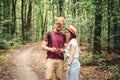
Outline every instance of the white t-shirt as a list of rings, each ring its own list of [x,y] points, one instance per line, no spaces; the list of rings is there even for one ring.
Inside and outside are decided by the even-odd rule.
[[[75,47],[75,51],[74,58],[79,57],[79,49],[78,44],[76,39],[71,39],[69,43],[68,44],[67,49],[66,47],[65,53],[69,58],[70,54],[70,45],[73,45]]]

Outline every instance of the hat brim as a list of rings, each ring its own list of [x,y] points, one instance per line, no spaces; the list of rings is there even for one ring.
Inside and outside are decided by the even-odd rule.
[[[76,32],[71,29],[72,28],[68,28],[66,29],[70,31],[70,32],[76,36]]]

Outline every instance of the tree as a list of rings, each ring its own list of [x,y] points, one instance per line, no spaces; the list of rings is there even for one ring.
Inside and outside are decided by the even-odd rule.
[[[116,50],[119,54],[119,47],[120,49],[119,42],[119,13],[118,6],[119,8],[118,2],[116,2],[113,0],[108,0],[108,47],[107,52],[110,53],[112,52],[110,51],[115,51],[116,53]],[[109,42],[112,42],[113,46],[109,44],[111,43]]]
[[[26,41],[26,33],[25,35],[26,29],[26,1],[22,0],[21,1],[21,16],[22,28],[22,41],[23,45],[25,42],[23,41]]]
[[[102,53],[101,52],[101,39],[100,41],[101,35],[101,29],[102,15],[102,0],[95,0],[95,8],[96,6],[95,13],[95,22],[94,35],[94,45],[93,43],[94,48],[93,53],[96,54]]]
[[[116,52],[117,51],[118,52],[120,48],[119,43],[120,45],[119,40],[119,36],[120,38],[119,33],[119,23],[118,25],[119,20],[118,22],[119,18],[118,20],[119,15],[118,10],[119,12],[118,8],[119,10],[119,6],[117,1],[114,1],[112,0],[113,5],[111,6],[113,6],[112,9],[113,9],[112,13],[113,21],[112,20],[113,24],[113,48],[115,51]]]
[[[4,22],[3,27],[4,25],[3,33],[7,34],[12,33],[10,31],[11,27],[11,23],[10,25],[11,19],[10,20],[11,16],[10,13],[11,15],[11,10],[10,12],[11,8],[11,0],[7,1],[9,0],[4,0],[3,5],[4,5],[3,10],[4,8],[3,14],[3,18]]]
[[[107,53],[110,53],[110,37],[111,25],[111,20],[110,22],[111,16],[111,12],[112,14],[111,8],[112,4],[111,0],[108,0],[108,38],[107,42],[108,44],[107,49]]]
[[[17,32],[15,32],[16,28],[16,4],[17,0],[12,0],[12,20],[11,33],[12,35]]]
[[[63,16],[64,15],[63,11],[64,13],[63,9],[64,5],[64,0],[58,0],[58,12],[59,16]]]
[[[32,40],[30,38],[32,34],[31,35],[32,22],[32,0],[29,0],[28,10],[27,23],[27,28],[26,26],[27,30],[26,28],[27,33],[26,38],[27,36],[27,41],[30,40],[28,41]]]

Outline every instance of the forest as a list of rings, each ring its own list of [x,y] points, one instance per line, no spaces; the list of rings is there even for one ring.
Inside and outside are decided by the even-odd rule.
[[[102,70],[106,70],[110,71],[112,75],[104,79],[94,79],[97,80],[119,80],[120,78],[120,62],[119,64],[120,56],[120,0],[0,0],[0,66],[8,59],[4,59],[6,55],[8,55],[10,50],[17,49],[29,43],[33,43],[42,42],[42,41],[44,37],[45,33],[55,28],[55,21],[57,17],[62,16],[66,19],[66,23],[63,30],[65,32],[66,28],[68,25],[72,25],[76,27],[77,29],[77,36],[80,43],[81,50],[85,51],[87,52],[83,55],[85,56],[80,56],[80,60],[83,66],[96,65],[97,67],[98,68]],[[0,67],[0,72],[2,71],[2,67]],[[9,80],[7,79],[1,79],[4,80]],[[2,73],[1,75],[0,73],[0,79],[1,77]],[[80,79],[83,80],[87,80],[85,79]],[[92,79],[87,79],[90,80]]]

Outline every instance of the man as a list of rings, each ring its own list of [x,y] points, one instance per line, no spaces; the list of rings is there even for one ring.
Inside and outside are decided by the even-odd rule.
[[[63,75],[63,59],[64,59],[63,55],[64,51],[63,48],[66,41],[66,38],[65,41],[64,41],[62,29],[64,27],[65,23],[65,19],[62,17],[58,17],[56,21],[56,26],[54,30],[50,31],[51,38],[51,42],[49,46],[47,46],[48,44],[48,40],[49,42],[48,38],[48,34],[46,34],[44,40],[43,39],[42,49],[47,51],[47,55],[46,70],[46,75],[45,73],[46,80],[52,80],[53,78],[53,74],[55,74],[55,76],[56,80],[64,80],[62,79]]]

